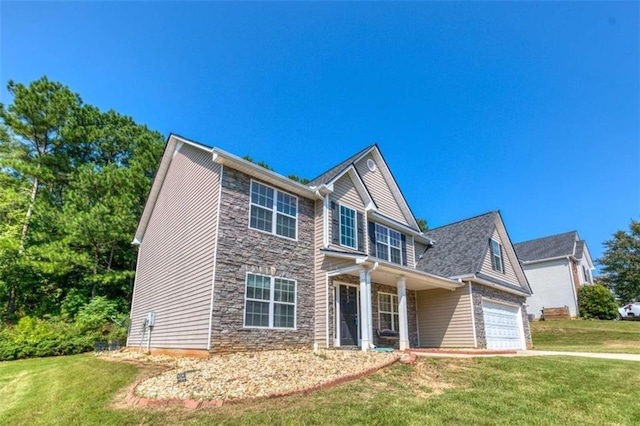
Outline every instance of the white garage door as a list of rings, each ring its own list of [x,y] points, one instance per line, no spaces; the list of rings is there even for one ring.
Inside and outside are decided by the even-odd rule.
[[[518,318],[518,308],[489,302],[483,302],[484,321],[487,346],[488,349],[522,349],[521,333]]]

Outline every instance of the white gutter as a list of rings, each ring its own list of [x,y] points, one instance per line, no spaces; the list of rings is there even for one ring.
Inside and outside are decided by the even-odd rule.
[[[401,230],[405,233],[412,236],[417,239],[421,240],[432,245],[435,241],[423,235],[423,233],[401,223],[395,221],[381,214],[376,211],[371,211],[369,214],[375,221],[387,226]]]
[[[459,276],[455,277],[452,277],[452,279],[456,279],[460,282],[465,281],[471,281],[490,287],[495,288],[502,291],[521,296],[526,297],[531,296],[524,291],[521,291],[507,287],[479,278],[473,274],[468,275]]]
[[[570,258],[575,258],[576,257],[564,255],[563,256],[559,256],[548,258],[540,259],[525,261],[519,261],[524,265],[538,263],[556,260],[560,260]]]

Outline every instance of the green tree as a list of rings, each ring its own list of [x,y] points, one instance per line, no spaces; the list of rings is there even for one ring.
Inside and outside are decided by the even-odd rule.
[[[640,300],[640,222],[631,219],[628,232],[620,230],[613,234],[613,238],[604,243],[605,249],[603,257],[597,261],[602,266],[601,270],[603,273],[602,281],[608,288],[612,290],[620,302],[625,303],[632,301]]]
[[[423,218],[417,218],[416,221],[417,222],[419,227],[422,232],[425,232],[429,230],[428,223],[427,225],[427,220]]]

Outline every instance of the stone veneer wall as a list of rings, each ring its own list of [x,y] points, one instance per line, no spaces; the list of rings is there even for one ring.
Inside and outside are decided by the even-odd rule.
[[[477,284],[472,284],[472,299],[475,321],[476,333],[478,348],[486,348],[486,338],[484,324],[483,309],[482,304],[483,298],[500,302],[510,303],[521,307],[521,312],[527,348],[531,348],[532,344],[531,333],[526,308],[523,304],[526,302],[526,298]]]
[[[248,228],[251,177],[234,169],[223,167],[217,253],[212,314],[212,331],[210,351],[218,353],[252,350],[268,350],[292,347],[311,347],[313,343],[314,317],[314,202],[298,196],[298,241],[295,241]],[[246,276],[248,272],[274,276],[296,280],[296,329],[243,328]]]
[[[334,282],[340,282],[357,285],[359,286],[360,282],[359,278],[351,275],[341,275],[329,280],[329,285],[331,286],[330,297],[329,323],[330,339],[330,346],[334,346],[335,336],[335,299]],[[372,282],[372,314],[374,334],[374,345],[388,346],[391,341],[386,341],[380,342],[375,331],[379,327],[378,306],[378,292],[382,292],[397,295],[397,288],[390,286]],[[418,346],[417,313],[416,309],[417,305],[416,299],[417,295],[415,291],[407,290],[407,309],[409,332],[410,347],[414,348]]]

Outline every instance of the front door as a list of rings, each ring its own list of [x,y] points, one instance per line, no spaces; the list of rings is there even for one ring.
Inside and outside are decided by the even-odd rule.
[[[358,291],[357,287],[339,285],[339,292],[340,326],[340,346],[356,346],[358,343]]]

